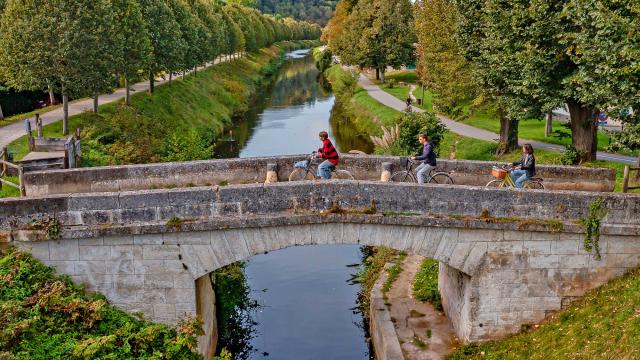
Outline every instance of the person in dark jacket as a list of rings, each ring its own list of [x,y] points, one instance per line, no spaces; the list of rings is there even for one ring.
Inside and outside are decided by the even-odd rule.
[[[521,189],[524,182],[534,177],[536,173],[535,168],[535,159],[534,152],[533,148],[531,144],[525,144],[522,148],[523,155],[520,160],[512,163],[513,166],[519,166],[521,169],[513,170],[511,173],[512,180],[514,181],[516,188]]]
[[[434,153],[432,144],[429,143],[427,134],[419,134],[419,141],[423,146],[423,151],[421,156],[415,156],[410,159],[414,160],[423,161],[423,163],[416,168],[417,176],[418,183],[423,184],[427,182],[428,176],[433,168],[437,165],[435,153]]]
[[[320,140],[323,142],[323,147],[318,150],[318,153],[321,158],[325,160],[318,167],[318,176],[324,179],[331,179],[331,168],[336,166],[339,162],[339,156],[337,151],[329,139],[328,133],[325,130],[319,133]]]

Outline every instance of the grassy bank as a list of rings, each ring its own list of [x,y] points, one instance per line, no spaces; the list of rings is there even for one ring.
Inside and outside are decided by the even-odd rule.
[[[195,354],[197,336],[201,330],[199,325],[190,319],[176,329],[168,326],[150,323],[111,306],[102,295],[89,295],[79,286],[72,283],[68,277],[56,276],[53,269],[45,266],[29,254],[10,249],[5,253],[0,253],[0,359],[189,359],[200,359],[201,355]]]
[[[159,86],[153,96],[143,93],[133,94],[131,107],[119,102],[101,106],[98,114],[86,113],[70,117],[70,129],[81,128],[83,140],[83,166],[95,166],[117,164],[144,163],[162,161],[207,159],[213,156],[211,145],[224,128],[231,125],[233,117],[244,113],[248,108],[252,99],[277,71],[282,62],[284,51],[316,45],[316,42],[297,41],[281,43],[248,55],[232,62],[220,64],[187,76],[185,80],[176,79],[170,84]],[[27,153],[27,139],[23,137],[10,145],[18,160]],[[48,137],[61,137],[62,123],[57,123],[44,127],[44,134]]]
[[[430,303],[438,310],[442,310],[442,305],[438,287],[438,280],[439,264],[436,260],[425,258],[423,262],[421,263],[420,268],[414,280],[413,287],[413,292],[414,296],[417,300]]]
[[[369,315],[370,297],[371,291],[384,267],[388,263],[398,263],[407,255],[399,251],[383,247],[373,247],[363,246],[361,250],[363,257],[363,264],[359,272],[356,276],[357,282],[361,284],[358,303],[365,318],[368,322]],[[389,289],[395,279],[391,278],[388,285]],[[400,272],[400,268],[395,269],[396,275]]]
[[[546,323],[505,340],[476,345],[469,345],[461,348],[451,355],[449,359],[606,359],[640,359],[640,270],[635,270],[589,293],[581,299],[571,304],[569,309],[552,316]]]

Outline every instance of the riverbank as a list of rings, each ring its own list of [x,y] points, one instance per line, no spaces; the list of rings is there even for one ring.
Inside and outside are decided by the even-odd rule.
[[[284,53],[291,50],[317,45],[316,41],[293,41],[279,43],[231,62],[219,64],[190,75],[183,79],[174,79],[172,83],[157,87],[153,96],[140,92],[132,96],[131,106],[126,106],[120,101],[100,106],[98,114],[85,113],[69,118],[70,129],[81,128],[83,141],[83,155],[82,166],[92,166],[206,159],[213,158],[212,146],[215,139],[220,136],[224,128],[231,125],[233,119],[247,111],[255,95],[270,79],[282,63]],[[8,146],[18,160],[28,152],[26,137],[22,137]],[[44,135],[48,137],[61,136],[61,124],[52,124],[44,127]]]

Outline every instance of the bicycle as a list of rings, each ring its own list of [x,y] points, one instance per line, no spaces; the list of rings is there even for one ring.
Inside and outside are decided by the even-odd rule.
[[[317,175],[317,166],[312,163],[317,157],[315,150],[307,159],[299,162],[295,164],[294,169],[291,173],[289,177],[289,181],[298,181],[320,179]],[[351,173],[345,170],[337,170],[335,165],[331,165],[330,170],[333,178],[341,180],[356,180]]]
[[[492,180],[487,183],[485,187],[494,187],[505,188],[510,187],[515,188],[515,183],[511,177],[511,172],[515,169],[511,166],[494,166],[492,169],[492,174],[496,179]],[[545,188],[543,183],[543,179],[539,177],[533,177],[523,182],[522,187],[528,189],[535,189],[544,190]]]
[[[403,161],[406,161],[405,170],[400,171],[396,172],[391,176],[390,181],[395,182],[404,182],[417,183],[417,176],[414,172],[416,166],[419,162],[408,159],[404,159]],[[437,171],[434,167],[430,172],[427,179],[427,183],[444,184],[454,184],[453,180],[450,176],[448,172],[442,171]]]

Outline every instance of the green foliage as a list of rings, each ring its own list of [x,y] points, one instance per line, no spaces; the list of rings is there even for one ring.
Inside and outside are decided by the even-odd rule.
[[[322,51],[316,48],[313,53],[314,59],[315,57],[316,66],[320,72],[324,73],[328,69],[333,65],[333,53],[327,47]]]
[[[332,17],[338,0],[257,0],[257,8],[263,12],[272,14],[283,17],[291,17],[299,20],[303,20],[317,23],[324,27]]]
[[[382,291],[383,295],[387,293],[391,288],[394,283],[395,282],[402,271],[403,270],[400,264],[396,263],[391,267],[387,270],[388,276],[382,287]]]
[[[56,277],[53,269],[45,266],[30,255],[10,248],[0,259],[0,353],[9,358],[28,359],[200,359],[195,347],[197,336],[202,334],[201,322],[194,319],[184,319],[177,329],[147,322],[108,305],[103,296],[86,294],[82,287],[73,284],[68,277]]]
[[[27,226],[27,229],[32,230],[43,230],[47,235],[47,240],[56,240],[60,239],[62,230],[61,222],[57,218],[53,217],[44,217],[46,218],[32,220]]]
[[[446,128],[433,113],[426,112],[422,113],[410,112],[405,112],[399,120],[400,130],[400,136],[395,144],[394,155],[410,155],[422,152],[422,146],[418,141],[418,135],[422,133],[427,134],[430,142],[433,146],[434,152],[438,153],[440,143],[444,135],[447,131]]]
[[[601,222],[607,214],[608,210],[604,202],[604,198],[598,198],[590,203],[589,208],[589,213],[588,217],[580,219],[580,224],[584,229],[585,233],[584,242],[584,249],[589,252],[595,252],[595,259],[600,260],[601,258],[599,241],[600,237],[600,230]]]
[[[244,270],[246,264],[242,262],[238,262],[217,270],[213,275],[214,280],[216,299],[217,321],[219,332],[218,346],[230,351],[237,359],[247,358],[252,351],[251,340],[255,335],[255,323],[253,320],[252,314],[259,306],[257,302],[251,298],[251,290],[247,284],[245,277]]]
[[[581,155],[579,151],[574,147],[568,144],[562,154],[561,161],[562,164],[571,166],[574,165],[579,165],[581,161]]]
[[[428,258],[423,261],[417,274],[414,280],[413,289],[413,293],[416,299],[425,302],[429,302],[438,310],[442,310],[442,304],[438,286],[438,281],[439,263],[436,261]]]
[[[378,278],[380,273],[384,270],[384,266],[388,263],[397,261],[402,257],[401,253],[396,250],[383,247],[370,247],[362,246],[361,250],[363,258],[363,264],[358,274],[355,275],[358,281],[361,285],[359,295],[358,294],[360,309],[364,315],[365,319],[368,319],[369,315],[370,294],[373,287]]]
[[[169,134],[165,141],[164,148],[164,154],[161,161],[168,162],[199,160],[204,160],[212,158],[213,154],[213,137],[204,135],[206,132],[191,128],[192,129],[180,129]]]
[[[329,45],[332,51],[338,55],[345,64],[364,66],[377,69],[384,75],[387,66],[397,68],[414,62],[414,51],[415,35],[413,25],[412,3],[408,0],[361,0],[351,10],[342,22],[330,22],[328,31],[330,40]]]
[[[459,105],[474,98],[477,92],[476,85],[472,76],[471,64],[462,56],[462,52],[456,39],[456,33],[460,15],[453,0],[416,1],[416,10],[415,23],[418,42],[418,54],[417,69],[423,84],[429,89],[435,93],[434,103],[438,110],[449,113]]]

